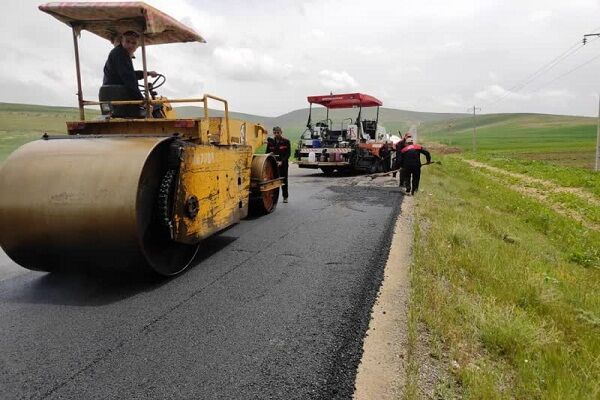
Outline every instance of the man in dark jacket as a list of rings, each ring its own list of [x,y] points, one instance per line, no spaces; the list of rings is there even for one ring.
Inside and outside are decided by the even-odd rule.
[[[421,154],[425,155],[427,164],[431,163],[431,155],[427,150],[418,144],[414,144],[413,139],[409,137],[406,140],[406,146],[399,151],[397,155],[399,159],[399,165],[402,170],[401,177],[401,187],[403,182],[406,189],[406,193],[414,195],[418,190],[420,178],[421,166],[421,160],[420,158]]]
[[[396,143],[396,151],[397,153],[395,161],[395,168],[400,169],[399,173],[400,177],[400,181],[399,186],[405,186],[406,172],[401,169],[400,163],[400,153],[403,148],[407,146],[407,140],[410,139],[412,140],[412,136],[410,133],[406,133],[398,143]],[[393,177],[397,176],[394,172]],[[397,132],[401,135],[400,131]]]
[[[143,71],[134,71],[132,60],[134,53],[138,46],[139,34],[133,31],[129,31],[123,34],[120,44],[113,48],[110,53],[104,67],[104,74],[103,85],[123,85],[127,88],[130,98],[118,100],[143,100],[144,98],[138,86],[138,80],[143,79]],[[154,77],[158,76],[157,72],[149,70],[148,75]]]
[[[268,140],[266,151],[268,153],[272,153],[277,157],[279,169],[279,176],[283,178],[283,184],[282,188],[283,200],[284,204],[288,202],[288,171],[289,165],[288,161],[291,154],[291,148],[290,141],[282,136],[282,131],[280,127],[277,126],[273,128],[273,139]]]

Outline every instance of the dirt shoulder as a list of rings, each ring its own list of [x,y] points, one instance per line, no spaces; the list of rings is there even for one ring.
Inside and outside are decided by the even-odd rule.
[[[358,369],[355,387],[354,399],[396,399],[401,397],[404,390],[408,335],[407,331],[409,290],[409,268],[411,261],[411,249],[413,241],[413,197],[406,197],[402,204],[402,210],[397,220],[389,254],[384,273],[384,280],[380,289],[363,346],[363,356]]]

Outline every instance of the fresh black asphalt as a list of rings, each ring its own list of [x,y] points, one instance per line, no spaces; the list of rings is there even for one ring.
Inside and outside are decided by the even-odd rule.
[[[290,204],[279,204],[274,214],[246,221],[206,241],[194,267],[181,275],[166,281],[128,276],[57,275],[31,272],[0,281],[0,399],[296,399],[322,399],[351,398],[371,309],[381,282],[395,220],[400,209],[402,196],[397,188],[352,186],[349,179],[326,177],[314,172],[292,168],[290,176]]]

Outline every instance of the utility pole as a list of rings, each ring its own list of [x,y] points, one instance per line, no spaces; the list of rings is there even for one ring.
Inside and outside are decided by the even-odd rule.
[[[600,93],[599,96],[599,111],[598,113],[597,132],[596,155],[595,160],[595,171],[600,171]],[[593,34],[588,34],[584,35],[583,40],[583,44],[585,45],[587,41],[587,37],[594,36],[599,37],[600,33],[591,33]]]
[[[473,117],[473,125],[472,144],[472,151],[476,153],[476,113],[477,111],[481,111],[481,108],[474,106],[472,107]],[[467,110],[471,111],[471,107]]]
[[[595,164],[595,171],[600,171],[600,93],[599,96],[599,109],[598,113],[597,134],[596,153]]]

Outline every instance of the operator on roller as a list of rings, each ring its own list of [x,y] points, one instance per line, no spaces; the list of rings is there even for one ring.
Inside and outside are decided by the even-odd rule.
[[[282,136],[282,129],[277,126],[273,128],[273,138],[267,141],[266,153],[273,153],[277,158],[278,162],[279,175],[283,180],[282,190],[283,198],[283,203],[288,203],[288,168],[289,166],[288,161],[291,154],[291,148],[290,141]]]
[[[138,86],[138,80],[143,79],[143,71],[136,71],[133,67],[132,59],[139,43],[139,34],[133,31],[127,31],[122,35],[120,44],[113,48],[110,53],[104,67],[104,72],[103,85],[124,85],[128,90],[130,97],[126,99],[119,100],[143,100],[144,98]],[[148,76],[157,78],[158,74],[156,71],[148,71]]]
[[[406,194],[413,195],[418,191],[421,169],[421,154],[425,155],[427,164],[431,163],[431,155],[426,149],[419,145],[414,143],[412,137],[406,137],[406,146],[404,147],[397,153],[398,163],[401,169],[401,187],[403,182],[406,189]]]

